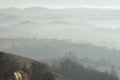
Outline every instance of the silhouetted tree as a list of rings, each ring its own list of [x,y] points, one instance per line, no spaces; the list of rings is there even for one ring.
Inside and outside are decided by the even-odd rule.
[[[55,64],[53,64],[53,71],[54,71],[59,74],[63,76],[64,76],[65,79],[72,80],[119,80],[117,76],[115,75],[110,74],[101,72],[99,72],[95,70],[89,68],[85,68],[82,64],[77,63],[77,60],[72,57],[68,55],[59,60],[59,62]]]

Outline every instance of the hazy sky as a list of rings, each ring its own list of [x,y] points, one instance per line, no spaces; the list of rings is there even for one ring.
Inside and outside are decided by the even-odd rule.
[[[72,6],[75,7],[81,6],[86,7],[94,7],[105,8],[116,9],[120,8],[119,3],[120,5],[120,0],[0,0],[0,8],[13,7],[18,7],[22,8],[27,7],[39,6],[48,7],[58,7],[56,8],[67,7],[65,6],[70,7]]]

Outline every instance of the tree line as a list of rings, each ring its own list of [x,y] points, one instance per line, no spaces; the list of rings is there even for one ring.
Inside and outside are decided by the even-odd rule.
[[[54,60],[52,67],[52,68],[54,72],[59,74],[63,78],[66,80],[119,80],[117,75],[113,73],[101,72],[98,71],[91,68],[85,68],[83,64],[78,63],[78,62],[77,58],[73,55],[71,57],[71,53],[70,55],[68,55],[55,62]]]

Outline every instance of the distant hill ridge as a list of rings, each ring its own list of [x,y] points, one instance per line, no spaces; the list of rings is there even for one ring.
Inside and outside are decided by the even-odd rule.
[[[119,61],[120,51],[113,49],[109,49],[105,47],[101,47],[90,44],[84,43],[73,43],[69,41],[65,40],[49,39],[38,39],[35,38],[31,39],[5,39],[1,40],[1,42],[4,46],[4,43],[11,43],[12,46],[14,46],[10,48],[5,50],[5,51],[10,52],[14,54],[20,55],[23,56],[37,60],[44,59],[56,58],[64,56],[65,54],[70,52],[74,53],[77,57],[81,59],[82,58],[88,58],[94,60],[98,60],[102,58],[106,60],[108,60],[114,64],[118,66],[120,65]]]

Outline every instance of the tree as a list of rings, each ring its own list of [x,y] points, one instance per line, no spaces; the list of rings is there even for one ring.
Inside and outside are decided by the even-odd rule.
[[[61,75],[66,79],[71,80],[119,80],[117,76],[116,75],[112,75],[107,73],[99,72],[95,70],[89,68],[85,68],[83,65],[78,63],[77,60],[77,59],[72,58],[72,57],[68,55],[59,60],[59,62],[55,64],[53,64],[54,68],[53,66],[53,71]]]

